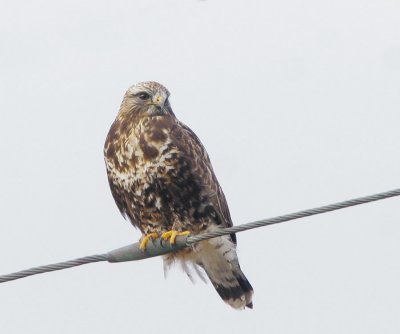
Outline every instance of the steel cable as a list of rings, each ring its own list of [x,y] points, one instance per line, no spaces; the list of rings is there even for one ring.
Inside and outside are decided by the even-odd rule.
[[[85,264],[90,263],[102,261],[107,261],[106,253],[102,255],[98,255],[88,256],[76,259],[58,263],[36,267],[6,275],[0,276],[0,283],[18,279],[29,276],[42,273],[59,270],[65,269]]]
[[[301,218],[341,209],[384,199],[400,195],[400,189],[393,190],[372,195],[349,200],[315,208],[280,216],[222,229],[211,232],[193,236],[178,237],[175,245],[171,245],[161,239],[157,239],[147,244],[146,251],[139,250],[139,243],[132,244],[103,254],[84,257],[73,260],[37,267],[21,271],[6,275],[0,276],[0,283],[9,281],[37,274],[69,268],[89,263],[104,261],[113,262],[118,262],[138,260],[165,254],[187,247],[197,242],[212,238],[239,232]]]

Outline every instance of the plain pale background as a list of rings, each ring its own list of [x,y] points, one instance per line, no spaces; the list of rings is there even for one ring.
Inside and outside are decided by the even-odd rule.
[[[400,187],[400,6],[398,0],[276,1],[181,0],[167,1],[1,1],[0,13],[0,150],[1,154],[0,175],[0,274],[107,251],[137,241],[140,233],[122,219],[109,192],[102,152],[103,143],[126,89],[136,81],[157,80],[172,92],[171,101],[175,114],[198,134],[210,154],[217,175],[227,197],[235,225]],[[1,284],[0,289],[0,333],[242,333],[400,333],[400,221],[399,197],[375,203],[238,234],[240,263],[255,289],[254,310],[234,311],[222,302],[210,284],[192,284],[178,267],[164,280],[161,259],[119,264],[98,263]]]

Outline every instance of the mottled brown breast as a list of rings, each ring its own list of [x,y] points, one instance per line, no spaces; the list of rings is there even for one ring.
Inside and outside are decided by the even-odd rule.
[[[158,232],[170,229],[199,231],[204,229],[211,224],[232,225],[225,197],[214,174],[208,155],[196,135],[187,127],[181,123],[172,115],[139,118],[126,127],[118,118],[111,128],[105,144],[105,157],[109,181],[113,196],[120,210],[134,225],[139,227],[143,233]]]

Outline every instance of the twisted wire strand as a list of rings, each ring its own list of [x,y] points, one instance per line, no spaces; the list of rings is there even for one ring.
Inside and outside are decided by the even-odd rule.
[[[400,195],[400,189],[393,190],[372,195],[349,200],[315,208],[280,216],[222,229],[215,231],[194,236],[185,237],[182,239],[177,238],[177,246],[166,245],[161,242],[154,242],[149,244],[150,252],[140,250],[138,243],[123,247],[104,254],[83,257],[73,260],[33,268],[6,275],[0,276],[0,283],[9,281],[37,274],[69,268],[89,263],[104,261],[113,262],[117,262],[137,260],[165,254],[191,245],[197,242],[220,236],[239,232],[301,218],[341,209],[384,199]]]
[[[102,261],[107,261],[106,253],[101,255],[88,256],[76,259],[58,263],[36,267],[6,275],[0,276],[0,283],[18,279],[29,276],[47,272],[60,270],[69,268],[89,263],[97,262]]]
[[[185,242],[188,246],[200,241],[228,234],[241,232],[247,230],[288,221],[328,212],[349,207],[380,200],[400,195],[400,189],[393,190],[368,196],[362,197],[315,208],[276,217],[253,222],[214,231],[194,236],[189,236]]]

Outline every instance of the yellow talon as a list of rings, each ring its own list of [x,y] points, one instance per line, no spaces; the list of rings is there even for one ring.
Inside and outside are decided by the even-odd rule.
[[[158,237],[158,234],[156,233],[149,233],[151,234],[146,234],[142,236],[139,247],[143,252],[146,248],[147,244],[150,239],[154,239]]]
[[[181,236],[188,235],[191,233],[188,231],[179,232],[175,230],[171,230],[171,231],[164,232],[161,236],[164,240],[168,240],[169,239],[171,245],[175,244],[176,238],[177,236]]]

